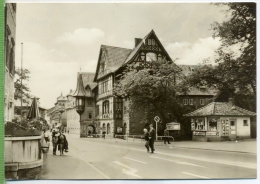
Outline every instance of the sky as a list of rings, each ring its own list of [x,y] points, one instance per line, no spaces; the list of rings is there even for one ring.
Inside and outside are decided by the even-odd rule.
[[[48,109],[52,107],[60,94],[67,95],[71,89],[76,90],[77,72],[95,72],[100,48],[101,44],[132,49],[134,48],[134,39],[144,37],[153,29],[168,53],[173,60],[177,58],[176,64],[198,64],[208,57],[214,63],[215,51],[221,44],[220,39],[213,39],[212,36],[211,24],[215,21],[222,22],[228,19],[222,11],[223,8],[207,3],[121,3],[111,3],[107,4],[103,3],[87,3],[83,4],[75,3],[52,3],[48,4],[32,3],[17,3],[16,28],[16,67],[21,67],[21,60],[23,61],[23,67],[30,71],[30,79],[27,83],[31,91],[32,95],[39,97],[41,106]],[[21,43],[23,43],[23,57],[21,58],[22,53],[21,48]]]

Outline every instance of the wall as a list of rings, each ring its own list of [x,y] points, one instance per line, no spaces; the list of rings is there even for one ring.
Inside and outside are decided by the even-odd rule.
[[[250,125],[251,127],[250,118],[248,117],[241,117],[237,118],[237,136],[240,137],[251,137],[250,132]],[[247,120],[248,124],[248,126],[243,126],[243,120]]]
[[[5,12],[6,10],[5,35],[5,83],[5,111],[4,115],[5,121],[11,121],[14,117],[14,72],[12,75],[9,66],[7,66],[7,55],[9,55],[10,54],[6,53],[7,49],[7,46],[9,49],[7,50],[10,50],[12,46],[13,47],[15,52],[15,45],[12,45],[12,40],[15,41],[16,29],[16,10],[14,10],[12,4],[10,3],[8,3],[4,5],[6,6]],[[13,65],[14,63],[13,69],[14,71],[15,63],[15,58],[13,58]],[[9,41],[9,45],[6,45],[7,38]],[[9,31],[7,31],[7,27],[9,27]],[[7,33],[10,31],[10,34]],[[12,105],[9,104],[12,103]]]
[[[68,128],[70,132],[68,133],[75,134],[79,135],[80,133],[80,117],[78,113],[76,112],[76,108],[74,107],[75,108],[70,108],[66,110],[67,112],[67,128]]]

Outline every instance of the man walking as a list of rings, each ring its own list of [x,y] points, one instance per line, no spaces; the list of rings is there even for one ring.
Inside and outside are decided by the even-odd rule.
[[[145,146],[147,150],[147,153],[149,153],[149,134],[147,129],[145,127],[144,132],[144,138],[146,142],[145,141]]]
[[[154,148],[154,142],[156,137],[156,133],[154,127],[153,129],[153,124],[150,124],[149,139],[149,145],[151,149],[151,154],[154,153],[155,149]]]
[[[165,127],[164,134],[164,143],[165,145],[167,140],[168,144],[172,144],[169,142],[169,133],[167,129],[167,127]]]

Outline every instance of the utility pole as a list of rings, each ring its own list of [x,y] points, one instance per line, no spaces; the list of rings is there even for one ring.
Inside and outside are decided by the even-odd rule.
[[[22,79],[23,75],[22,77],[23,73],[23,43],[21,43],[21,116],[22,114],[22,98],[23,94],[22,89]]]

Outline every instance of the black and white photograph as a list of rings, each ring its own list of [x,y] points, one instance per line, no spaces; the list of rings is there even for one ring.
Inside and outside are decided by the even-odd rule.
[[[162,181],[180,182],[217,181],[224,180],[242,182],[257,183],[257,110],[256,57],[257,5],[256,1],[234,2],[161,2],[80,2],[61,3],[6,2],[4,12],[4,144],[4,157],[5,179],[7,183],[15,181],[52,180],[83,180],[87,182],[116,180],[137,182]]]

